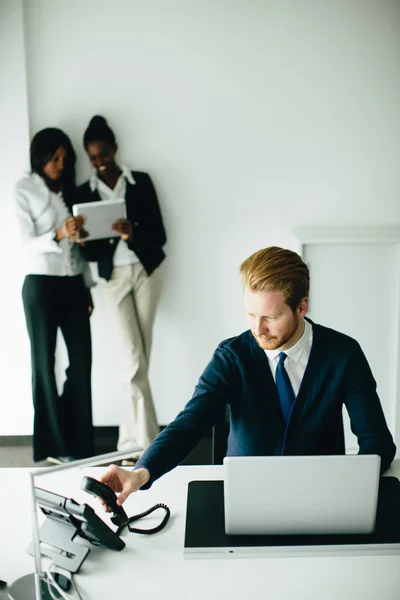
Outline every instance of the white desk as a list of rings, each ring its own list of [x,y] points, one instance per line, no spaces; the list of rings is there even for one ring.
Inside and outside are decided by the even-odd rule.
[[[222,467],[199,466],[178,468],[155,483],[150,491],[133,494],[124,505],[128,515],[135,514],[158,502],[167,503],[171,509],[171,518],[165,530],[153,536],[143,536],[126,532],[123,538],[127,545],[121,553],[99,548],[93,548],[75,579],[86,600],[118,598],[193,600],[245,600],[249,599],[290,600],[400,600],[400,555],[387,556],[296,558],[252,558],[189,559],[184,557],[183,550],[187,485],[190,480],[222,479]],[[5,469],[0,469],[0,522],[1,526],[0,549],[0,578],[10,582],[33,570],[33,559],[25,552],[31,540],[29,504],[29,480],[26,469]],[[98,475],[103,469],[74,470],[42,476],[38,480],[38,486],[92,505],[107,520],[97,500],[80,490],[80,480],[84,474]],[[400,477],[400,460],[386,473]],[[160,519],[161,511],[154,519]]]

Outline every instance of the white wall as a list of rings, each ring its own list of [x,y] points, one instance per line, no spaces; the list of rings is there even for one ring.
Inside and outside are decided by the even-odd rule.
[[[151,173],[158,192],[168,234],[167,259],[162,268],[164,288],[156,323],[151,378],[160,423],[168,423],[189,398],[198,377],[219,340],[240,333],[246,326],[238,274],[239,263],[256,249],[273,244],[300,249],[292,230],[297,225],[393,223],[400,220],[400,3],[396,0],[153,0],[98,0],[28,0],[25,4],[29,112],[32,132],[52,124],[66,129],[78,150],[80,180],[89,174],[80,140],[89,118],[97,112],[108,118],[118,137],[121,161]],[[118,367],[111,360],[100,308],[93,319],[94,357],[94,403],[96,424],[118,423],[117,392],[112,391]]]
[[[399,291],[400,257],[400,242],[387,243],[388,237],[380,241],[371,235],[369,242],[362,242],[343,236],[341,243],[331,243],[328,237],[323,243],[304,245],[303,250],[303,258],[307,262],[314,285],[310,297],[309,317],[317,323],[323,323],[328,327],[344,331],[359,342],[365,354],[378,385],[377,389],[390,431],[397,434],[399,442],[398,415],[400,405],[396,408],[399,391],[398,363],[400,346],[399,323],[400,296]],[[358,451],[357,438],[351,433],[350,422],[346,409],[344,417],[347,450]]]
[[[25,331],[25,323],[21,297],[22,274],[19,268],[19,261],[17,225],[12,204],[12,191],[14,185],[28,165],[28,155],[29,141],[23,30],[22,21],[22,0],[0,0],[0,80],[1,84],[0,99],[0,130],[1,134],[0,149],[0,221],[1,225],[0,246],[1,265],[0,296],[0,435],[30,433],[33,410],[31,400],[29,343]]]

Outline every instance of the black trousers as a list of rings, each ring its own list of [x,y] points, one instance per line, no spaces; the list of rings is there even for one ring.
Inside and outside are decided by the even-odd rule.
[[[65,277],[38,275],[27,275],[23,284],[22,295],[27,327],[31,346],[32,385],[34,412],[33,459],[38,462],[49,456],[73,455],[78,458],[94,455],[91,395],[91,363],[92,359],[90,327],[88,309],[88,296],[81,276]],[[60,328],[66,344],[69,360],[69,365],[66,371],[66,379],[61,397],[58,394],[54,372],[57,329]]]

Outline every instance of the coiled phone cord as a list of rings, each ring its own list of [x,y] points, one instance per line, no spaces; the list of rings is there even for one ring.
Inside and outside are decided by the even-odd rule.
[[[168,506],[164,504],[160,503],[155,505],[143,512],[139,514],[129,517],[127,521],[118,527],[116,532],[119,537],[125,527],[127,526],[130,532],[141,534],[154,534],[162,530],[166,525],[170,517],[170,510]],[[144,529],[135,528],[130,526],[131,523],[136,521],[147,516],[158,509],[163,509],[166,513],[161,523],[154,528]]]

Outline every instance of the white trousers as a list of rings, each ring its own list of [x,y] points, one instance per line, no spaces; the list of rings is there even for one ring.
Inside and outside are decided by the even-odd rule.
[[[149,278],[141,263],[114,267],[110,281],[101,278],[99,284],[106,309],[116,341],[122,370],[123,382],[127,385],[123,400],[117,449],[122,451],[139,444],[144,450],[159,432],[158,424],[148,378],[148,369],[152,338],[152,332],[156,308],[160,290],[160,278],[157,269]]]

